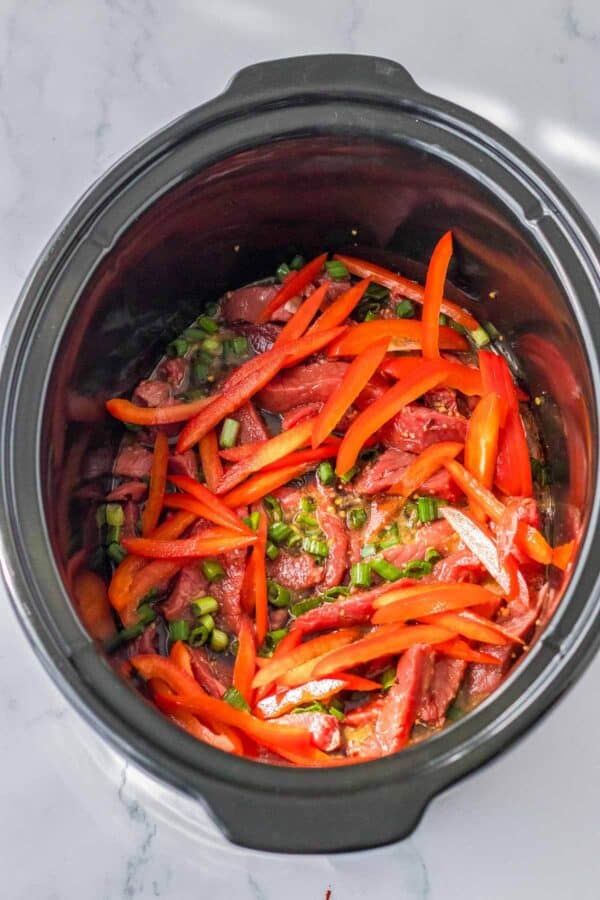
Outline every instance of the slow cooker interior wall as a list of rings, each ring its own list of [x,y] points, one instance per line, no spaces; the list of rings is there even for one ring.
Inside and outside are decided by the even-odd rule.
[[[448,293],[456,299],[472,298],[481,321],[492,320],[518,348],[530,348],[519,358],[533,392],[553,395],[541,410],[545,436],[555,468],[556,531],[563,540],[573,527],[573,507],[583,505],[588,477],[584,461],[590,457],[589,426],[584,409],[592,406],[583,353],[562,289],[535,250],[532,227],[491,194],[483,184],[419,147],[326,137],[303,137],[264,145],[231,156],[191,176],[169,191],[129,228],[92,278],[70,322],[57,357],[44,416],[44,439],[49,463],[44,484],[47,513],[57,558],[63,568],[69,544],[65,530],[65,505],[54,501],[78,487],[76,448],[106,441],[106,429],[113,426],[102,413],[102,402],[108,395],[129,390],[147,371],[167,340],[221,292],[272,273],[279,262],[295,250],[309,255],[342,248],[401,269],[410,276],[422,278],[431,249],[442,232],[451,227],[456,242]],[[80,506],[71,506],[71,528],[76,529],[75,517]],[[78,403],[81,395],[95,402]],[[564,368],[557,378],[556,361]]]

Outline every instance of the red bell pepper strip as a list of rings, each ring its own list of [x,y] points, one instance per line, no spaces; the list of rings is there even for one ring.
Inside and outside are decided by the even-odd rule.
[[[320,286],[306,299],[302,303],[296,312],[292,317],[285,325],[279,334],[274,344],[275,348],[293,340],[297,339],[305,333],[320,307],[326,295],[329,285],[325,283]]]
[[[320,657],[316,661],[312,671],[312,678],[321,678],[342,670],[351,669],[360,664],[391,654],[397,654],[417,644],[433,644],[447,640],[455,635],[455,630],[427,625],[413,625],[411,626],[394,626],[380,629],[348,646],[339,648]]]
[[[261,313],[257,320],[259,324],[267,322],[277,310],[289,300],[298,295],[308,284],[314,280],[321,270],[327,258],[327,253],[323,253],[312,260],[285,281],[279,291],[265,307]]]
[[[421,618],[429,624],[442,627],[475,641],[497,645],[504,645],[512,643],[524,644],[522,640],[510,634],[498,625],[474,613],[465,611],[461,612],[445,612]]]
[[[331,394],[320,413],[313,422],[312,437],[312,446],[315,450],[331,433],[349,408],[365,387],[377,370],[386,353],[388,341],[387,336],[375,342],[356,357],[348,368],[338,389]]]
[[[308,448],[303,450],[299,450],[288,454],[280,460],[271,464],[263,469],[265,473],[286,467],[309,463],[315,463],[336,456],[341,441],[338,437],[335,442],[328,440],[322,445],[316,449]]]
[[[235,727],[252,739],[278,752],[288,750],[301,753],[309,748],[311,743],[310,733],[306,729],[287,726],[280,726],[257,719],[246,712],[235,708],[226,702],[208,695],[194,679],[180,669],[171,661],[157,654],[142,654],[134,657],[131,662],[136,671],[146,680],[157,678],[165,682],[174,693],[175,697],[164,697],[165,706],[175,709],[183,708],[202,716],[208,716],[218,722]]]
[[[154,559],[150,561],[143,559],[145,565],[134,575],[127,599],[127,604],[120,614],[122,620],[125,625],[132,624],[137,620],[136,612],[140,603],[151,590],[169,581],[187,564],[188,560],[184,558],[178,559]]]
[[[254,571],[256,556],[251,552],[247,560],[240,592],[240,602],[242,610],[249,616],[254,615],[255,603],[255,596],[254,592],[255,584]]]
[[[255,543],[257,539],[255,535],[247,535],[225,529],[216,528],[207,530],[199,535],[185,539],[171,540],[158,540],[151,538],[122,538],[122,545],[130,553],[152,559],[171,559],[198,558],[226,553],[234,549],[250,546]]]
[[[359,302],[371,281],[367,277],[354,285],[342,294],[322,313],[314,324],[310,328],[309,333],[326,330],[340,325],[345,322]]]
[[[278,644],[273,654],[273,658],[278,658],[283,656],[300,644],[302,640],[302,632],[298,631],[290,631]],[[268,659],[267,659],[265,664],[268,663]]]
[[[212,398],[203,398],[187,403],[177,403],[172,405],[159,407],[142,407],[120,398],[114,398],[106,401],[106,409],[113,417],[122,422],[144,426],[158,426],[181,422],[191,419],[212,402]]]
[[[161,514],[166,484],[169,452],[168,439],[164,432],[158,432],[155,441],[150,477],[148,497],[141,517],[142,533],[145,537],[156,528]]]
[[[505,507],[492,493],[485,488],[461,465],[454,460],[443,463],[455,482],[467,496],[470,501],[477,503],[492,520],[497,523],[501,520]],[[523,523],[523,527],[517,530],[517,542],[528,555],[537,562],[546,565],[551,562],[552,550],[539,531],[534,528]]]
[[[269,695],[260,700],[256,705],[255,710],[256,714],[265,719],[272,719],[284,714],[301,705],[316,701],[324,701],[343,691],[372,691],[382,688],[379,682],[364,678],[348,673],[342,673],[332,678],[311,681],[291,689]]]
[[[294,364],[320,350],[344,332],[345,328],[337,328],[304,336],[267,352],[243,364],[227,380],[222,387],[221,392],[211,399],[211,403],[185,425],[180,434],[177,445],[177,452],[184,452],[200,439],[223,418],[234,412],[260,390],[284,367]]]
[[[453,252],[452,235],[449,231],[444,234],[435,247],[428,267],[424,291],[422,316],[423,336],[422,350],[424,358],[435,359],[440,358],[439,347],[439,319],[448,267]]]
[[[193,677],[193,671],[191,662],[190,651],[188,645],[182,641],[178,640],[172,644],[169,654],[169,657],[177,666],[188,674]]]
[[[222,499],[226,506],[234,508],[256,502],[293,479],[301,476],[312,468],[311,463],[302,463],[280,468],[267,472],[262,472],[250,478],[245,482],[232,490],[229,494],[225,495]]]
[[[229,522],[225,522],[218,512],[213,510],[201,501],[187,494],[174,493],[165,494],[164,507],[168,509],[187,510],[194,513],[196,517],[204,518],[216,525],[237,531],[243,534],[247,534],[251,533],[239,519],[239,525],[233,526]]]
[[[357,638],[361,632],[357,629],[353,628],[347,628],[327,634],[301,644],[283,656],[273,657],[268,665],[261,669],[256,675],[253,681],[253,687],[257,688],[271,683],[290,670],[331,650],[344,646]]]
[[[421,321],[408,319],[376,319],[347,327],[345,334],[333,341],[327,351],[329,357],[355,356],[362,352],[375,341],[384,338],[388,339],[388,350],[408,351],[422,348],[423,340],[423,325]],[[465,338],[455,330],[447,326],[439,326],[439,345],[442,350],[464,351],[470,348]]]
[[[419,487],[439,470],[447,460],[454,459],[463,449],[464,445],[460,442],[442,441],[425,448],[407,468],[397,482],[388,489],[388,494],[400,495],[406,497],[417,491]]]
[[[465,584],[448,584],[430,585],[430,592],[424,592],[420,595],[404,597],[377,609],[372,618],[373,624],[383,624],[393,622],[405,622],[441,612],[453,611],[467,608],[482,603],[488,602],[490,598],[490,592],[483,587],[475,584],[463,583]]]
[[[274,437],[261,443],[255,453],[235,464],[226,472],[217,489],[218,494],[227,493],[249,476],[269,465],[275,463],[288,454],[309,443],[316,417],[302,421],[291,429],[281,432]]]
[[[339,476],[343,475],[352,468],[366,440],[402,409],[403,407],[440,383],[448,372],[445,362],[440,360],[425,360],[419,370],[411,376],[393,386],[356,417],[349,427],[340,446],[336,463],[336,471]]]
[[[233,743],[224,735],[218,735],[207,726],[201,723],[197,717],[191,713],[183,709],[173,710],[169,713],[169,717],[180,727],[194,737],[199,740],[225,752],[232,753],[236,753],[236,749]],[[155,694],[155,702],[160,709],[161,703],[161,697]]]
[[[500,432],[498,444],[498,456],[495,475],[495,482],[500,490],[507,495],[531,497],[533,492],[531,466],[526,436],[520,413],[515,385],[507,363],[504,358],[489,351],[479,351],[479,364],[485,393],[496,392],[506,404],[506,418]]]
[[[487,489],[492,489],[497,461],[498,442],[501,423],[504,417],[505,409],[504,402],[497,393],[488,393],[481,397],[468,422],[465,444],[464,463],[466,469]],[[485,514],[476,504],[471,503],[472,513],[480,520],[485,519]]]
[[[223,475],[223,467],[219,455],[219,450],[216,432],[213,428],[199,441],[199,449],[201,465],[206,481],[207,486],[210,491],[214,492],[216,487]]]
[[[260,520],[258,530],[258,539],[252,553],[255,560],[253,569],[255,608],[255,620],[256,640],[259,647],[263,644],[268,627],[268,592],[266,570],[267,519],[266,513],[260,505]]]
[[[122,620],[125,625],[135,624],[131,620],[132,612],[129,608],[130,604],[130,594],[136,575],[148,564],[145,559],[134,556],[127,556],[119,565],[113,574],[108,590],[108,597],[112,606],[118,611]],[[159,539],[174,539],[179,537],[197,518],[196,514],[191,512],[181,512],[175,514],[163,523],[153,532],[152,537]],[[137,603],[133,610],[134,615]]]
[[[358,277],[367,278],[420,304],[424,302],[425,291],[422,286],[385,268],[369,262],[356,258],[338,254],[334,254],[333,258],[344,263],[349,272]],[[443,299],[440,311],[469,331],[476,330],[479,326],[478,321],[465,310],[449,300]]]
[[[105,582],[97,573],[86,569],[80,569],[73,578],[73,596],[83,624],[93,638],[101,641],[113,636],[116,630]]]
[[[459,391],[468,396],[481,396],[483,392],[481,374],[477,368],[454,361],[446,360],[449,367],[448,375],[441,384],[445,386]],[[380,372],[398,379],[404,378],[422,364],[422,357],[416,355],[398,356],[399,357],[389,356],[380,367]]]
[[[575,539],[553,548],[551,564],[564,571],[572,560],[576,547],[576,543]]]
[[[244,617],[239,625],[238,640],[239,644],[233,672],[233,686],[237,688],[246,701],[250,706],[252,701],[252,682],[256,668],[256,647],[253,629],[249,619]]]
[[[197,514],[219,525],[246,533],[252,533],[236,514],[208,489],[199,482],[187,475],[171,475],[168,480],[174,485],[200,502],[207,509]],[[197,506],[193,511],[200,510]],[[183,506],[180,508],[192,508]]]
[[[456,659],[460,659],[467,662],[486,664],[497,666],[501,662],[494,656],[473,648],[466,641],[459,637],[456,637],[449,641],[438,644],[435,647],[436,652]]]
[[[220,451],[221,457],[230,462],[238,462],[252,456],[257,452],[262,449],[267,442],[266,440],[262,440],[225,449]],[[298,453],[307,451],[297,451],[286,456],[264,467],[266,471],[284,465],[293,464]],[[341,438],[334,436],[330,436],[325,442],[326,444],[337,448],[341,442]],[[306,460],[309,461],[325,458],[318,455],[313,456],[311,450]],[[297,424],[310,418],[314,418],[313,413],[301,418]],[[292,462],[285,462],[289,458]]]

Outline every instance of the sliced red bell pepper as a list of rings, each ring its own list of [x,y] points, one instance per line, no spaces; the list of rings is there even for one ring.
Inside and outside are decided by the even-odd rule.
[[[177,666],[188,674],[193,677],[193,671],[191,661],[189,646],[181,640],[173,642],[169,653],[169,657]]]
[[[253,628],[249,619],[244,617],[241,621],[238,636],[238,648],[233,673],[233,685],[241,694],[250,706],[252,702],[252,682],[256,668],[256,646]]]
[[[271,683],[290,670],[331,650],[344,646],[357,638],[361,632],[357,629],[347,628],[327,634],[303,643],[282,656],[272,658],[269,664],[260,670],[256,675],[253,681],[253,687],[257,688]]]
[[[245,482],[232,490],[229,494],[225,495],[222,499],[226,506],[234,508],[256,502],[293,479],[301,476],[311,469],[312,465],[306,462],[272,470],[268,472],[262,472],[250,478]]]
[[[236,749],[234,745],[227,736],[217,734],[205,725],[193,714],[183,709],[179,709],[170,711],[169,717],[180,727],[194,737],[199,740],[225,752],[232,753],[236,753]],[[161,705],[161,697],[155,694],[155,701],[160,708]]]
[[[423,299],[422,323],[423,329],[422,350],[424,358],[435,359],[440,358],[439,347],[439,332],[440,328],[439,319],[448,267],[453,252],[452,235],[449,230],[442,237],[435,246],[428,267]]]
[[[258,529],[258,539],[252,553],[255,558],[254,566],[252,571],[254,582],[255,614],[255,620],[256,640],[259,647],[263,644],[268,627],[268,592],[266,570],[267,519],[266,513],[261,505],[259,509],[260,519]]]
[[[184,558],[178,559],[154,559],[150,561],[143,559],[144,565],[134,576],[127,597],[127,603],[120,615],[124,625],[134,624],[137,620],[137,609],[140,603],[150,591],[168,582],[187,564],[188,560]]]
[[[170,710],[184,708],[203,717],[208,716],[214,720],[237,728],[244,734],[276,752],[288,750],[302,754],[311,747],[311,735],[306,729],[299,727],[281,726],[260,720],[246,712],[235,708],[226,702],[208,695],[194,679],[180,669],[171,661],[157,654],[142,654],[134,657],[131,662],[136,671],[147,681],[156,678],[165,682],[174,693],[174,697],[163,697],[164,706]]]
[[[343,691],[374,691],[382,688],[379,682],[348,673],[341,673],[334,678],[329,678],[311,681],[288,690],[279,691],[264,697],[256,704],[255,711],[261,718],[268,719],[275,718],[288,712],[295,708],[304,704],[316,701],[324,701]]]
[[[107,411],[117,420],[127,423],[150,427],[181,422],[191,419],[212,402],[212,398],[203,398],[187,403],[177,403],[172,405],[159,407],[142,407],[120,398],[114,398],[106,402]]]
[[[377,340],[388,338],[388,351],[408,351],[422,348],[423,340],[423,325],[421,321],[408,319],[376,319],[347,327],[344,335],[332,341],[326,355],[333,358],[358,355]],[[466,351],[469,346],[467,340],[455,330],[447,326],[439,326],[439,345],[441,349],[453,351]]]
[[[377,609],[372,618],[373,624],[383,624],[393,622],[405,622],[438,613],[463,609],[490,601],[490,592],[477,584],[462,583],[460,584],[446,584],[430,585],[430,590],[419,595],[408,596],[389,603]]]
[[[331,394],[320,413],[312,423],[312,446],[315,450],[331,433],[349,408],[365,387],[377,370],[386,353],[388,341],[386,337],[375,342],[356,357],[348,368],[338,388]]]
[[[473,648],[466,641],[459,637],[456,637],[449,641],[438,644],[435,647],[436,652],[450,657],[468,662],[486,664],[497,666],[501,662],[494,656]]]
[[[171,475],[168,480],[179,489],[190,495],[201,503],[204,511],[200,512],[200,507],[183,506],[179,508],[190,509],[199,515],[219,525],[246,533],[252,533],[237,515],[207,488],[199,482],[187,475]]]
[[[320,454],[320,449],[318,452],[311,449],[300,451],[295,451],[264,467],[264,472],[286,465],[291,465],[303,461],[316,461],[329,457],[329,453]],[[264,447],[267,442],[263,440],[233,447],[220,451],[220,455],[229,462],[238,462],[252,456]],[[324,442],[332,451],[331,455],[336,455],[336,449],[341,442],[341,437],[331,436]],[[300,422],[315,416],[311,415],[300,419]],[[305,460],[303,454],[307,454]]]
[[[367,278],[420,304],[424,302],[425,289],[419,284],[378,265],[345,255],[335,254],[333,258],[344,263],[349,272],[358,277]],[[478,321],[465,310],[449,300],[443,299],[440,311],[469,331],[476,330],[479,326]]]
[[[235,464],[226,472],[217,489],[217,494],[226,494],[246,478],[271,464],[276,463],[288,454],[309,443],[316,417],[302,421],[291,429],[281,432],[274,437],[261,443],[254,453]]]
[[[327,293],[329,285],[325,283],[320,286],[306,299],[302,303],[296,312],[281,330],[274,344],[277,347],[299,338],[305,333],[320,307]]]
[[[408,467],[397,482],[388,489],[388,493],[408,497],[413,493],[442,467],[445,461],[455,458],[463,449],[464,445],[458,442],[441,441],[424,449]]]
[[[487,393],[482,396],[469,419],[465,443],[464,464],[466,469],[487,489],[492,489],[497,460],[498,443],[501,423],[504,418],[506,410],[505,403],[497,393]],[[480,520],[484,518],[485,514],[477,505],[471,504],[473,514]]]
[[[319,447],[315,449],[309,448],[292,452],[288,454],[280,460],[271,464],[263,469],[264,473],[274,471],[283,467],[295,466],[300,464],[315,463],[336,456],[341,442],[339,437],[334,440],[327,439],[327,441]]]
[[[468,498],[478,504],[491,519],[496,523],[500,521],[505,510],[505,506],[489,491],[485,488],[461,465],[454,460],[443,463],[457,485],[461,488]],[[517,541],[522,548],[532,559],[545,565],[551,563],[552,549],[539,532],[531,526],[524,524],[517,532]]]
[[[354,285],[342,294],[322,313],[314,324],[310,328],[309,333],[326,330],[340,325],[346,322],[351,313],[358,304],[370,282],[367,277]]]
[[[430,625],[414,625],[410,626],[392,626],[380,629],[348,646],[334,650],[318,658],[312,670],[312,678],[325,677],[341,670],[351,669],[360,664],[391,654],[397,654],[416,644],[433,644],[447,640],[455,635],[455,630]]]
[[[282,368],[293,364],[321,349],[341,335],[346,329],[338,328],[305,336],[273,349],[243,364],[223,385],[220,393],[213,397],[210,404],[184,426],[178,438],[177,452],[183,453],[199,440],[222,419],[234,412],[267,384]]]
[[[240,592],[240,602],[242,610],[249,616],[254,615],[255,603],[255,584],[254,571],[256,556],[251,552],[247,560]]]
[[[92,637],[98,640],[104,640],[112,636],[116,630],[105,582],[97,573],[86,569],[80,569],[74,577],[72,586],[75,603],[84,625]]]
[[[525,430],[521,419],[515,385],[507,363],[504,358],[489,351],[479,351],[479,364],[485,393],[497,392],[506,405],[506,415],[503,426],[500,431],[495,479],[498,488],[507,495],[531,497],[533,492],[531,465]]]
[[[327,253],[323,253],[307,263],[298,271],[287,279],[283,284],[279,291],[265,307],[262,311],[258,319],[258,324],[267,322],[277,310],[289,300],[298,295],[309,283],[313,281],[322,269],[327,258]]]
[[[576,549],[576,543],[575,539],[553,548],[551,564],[564,571],[572,560]]]
[[[148,495],[141,518],[142,533],[145,537],[156,528],[161,514],[167,478],[167,470],[169,454],[168,438],[164,432],[158,432],[156,435],[151,469]]]
[[[117,610],[124,625],[128,626],[135,623],[135,611],[137,607],[137,603],[131,609],[131,592],[134,581],[138,573],[148,565],[144,558],[128,555],[119,565],[113,574],[108,590],[108,595],[111,605]],[[163,523],[153,532],[152,537],[167,540],[178,538],[196,519],[197,515],[191,512],[181,512],[175,514]]]
[[[298,631],[289,631],[287,635],[279,642],[273,654],[273,658],[278,658],[283,656],[300,644],[302,640],[302,632]],[[265,664],[268,663],[268,659],[267,659]]]
[[[152,559],[180,560],[186,558],[199,558],[227,553],[231,550],[249,546],[255,543],[257,539],[255,535],[245,534],[224,529],[215,528],[207,530],[196,536],[184,539],[170,540],[157,540],[153,538],[122,538],[122,546],[130,553]]]
[[[213,492],[223,475],[223,467],[220,459],[218,443],[216,432],[213,428],[200,440],[199,445],[200,460],[208,489]]]
[[[465,611],[461,612],[445,612],[421,618],[428,623],[441,627],[472,640],[495,645],[505,645],[513,643],[523,644],[522,640],[510,634],[498,625],[472,612]]]
[[[454,361],[446,360],[449,367],[448,375],[441,384],[445,386],[459,391],[468,396],[481,396],[483,392],[481,374],[477,368]],[[415,355],[399,356],[389,356],[380,367],[381,372],[398,379],[403,379],[421,365],[423,357]]]
[[[351,469],[367,439],[379,429],[406,405],[420,397],[424,393],[439,384],[447,373],[447,366],[443,360],[424,360],[421,367],[411,376],[393,386],[356,417],[349,427],[339,449],[336,465],[336,473],[341,476]]]

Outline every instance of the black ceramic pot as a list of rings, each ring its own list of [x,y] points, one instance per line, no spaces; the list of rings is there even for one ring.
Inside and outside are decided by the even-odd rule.
[[[242,70],[223,95],[177,120],[126,156],[83,197],[48,245],[23,290],[5,346],[0,383],[1,534],[3,571],[16,612],[47,672],[95,730],[146,771],[205,803],[231,840],[251,847],[289,851],[335,851],[379,845],[408,835],[434,794],[494,756],[532,725],[582,672],[598,645],[598,496],[595,489],[598,452],[599,241],[570,196],[534,158],[498,129],[461,108],[423,92],[399,64],[375,58],[343,55],[307,57],[265,63]],[[308,254],[344,248],[419,276],[440,233],[453,229],[456,251],[450,276],[456,296],[507,334],[532,391],[544,397],[539,421],[553,469],[553,540],[580,539],[579,554],[555,616],[501,690],[470,715],[427,742],[380,761],[338,770],[296,770],[257,764],[202,746],[170,724],[118,679],[79,622],[69,599],[67,559],[81,506],[72,494],[80,487],[82,457],[112,433],[100,400],[134,385],[168,338],[224,290],[268,274],[293,249]]]

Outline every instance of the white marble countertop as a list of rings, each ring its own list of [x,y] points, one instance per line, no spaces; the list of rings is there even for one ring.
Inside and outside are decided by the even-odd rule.
[[[222,0],[0,0],[0,330],[37,253],[78,196],[119,156],[170,119],[217,93],[239,67],[262,59],[313,52],[367,52],[400,60],[423,86],[469,106],[496,122],[533,150],[561,177],[598,227],[600,220],[600,7],[596,0],[508,0],[504,3],[432,0],[407,5],[389,0],[303,0]],[[596,899],[600,893],[600,717],[596,714],[600,659],[544,723],[499,760],[434,801],[413,837],[393,847],[343,856],[287,857],[253,853],[230,847],[193,807],[165,796],[100,742],[67,705],[34,658],[0,587],[0,823],[1,895],[9,900],[95,900],[121,898],[213,898],[217,900],[324,900],[328,888],[332,899],[529,900]]]

